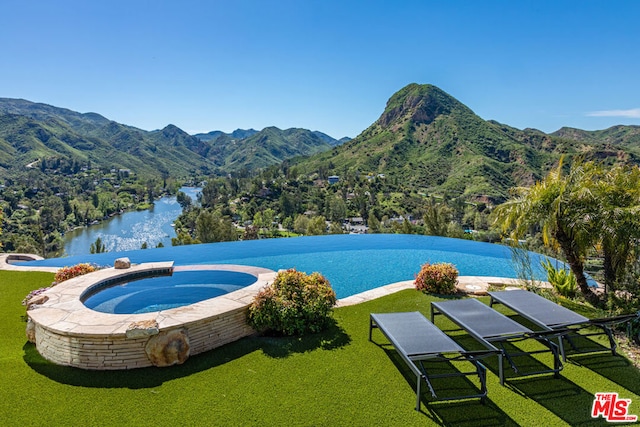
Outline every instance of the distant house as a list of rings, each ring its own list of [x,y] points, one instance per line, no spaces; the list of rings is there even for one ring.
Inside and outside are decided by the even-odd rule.
[[[328,183],[331,185],[338,183],[340,179],[339,176],[333,175],[328,177]]]

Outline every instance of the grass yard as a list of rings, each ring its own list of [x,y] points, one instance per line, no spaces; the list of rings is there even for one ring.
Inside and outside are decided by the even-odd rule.
[[[488,402],[483,405],[478,400],[430,403],[428,394],[423,396],[422,412],[415,411],[415,386],[413,377],[379,331],[374,330],[374,343],[368,341],[369,313],[419,310],[429,317],[429,304],[434,298],[412,290],[402,292],[362,304],[335,310],[336,324],[330,331],[303,339],[252,337],[191,358],[181,366],[114,372],[99,372],[56,366],[43,359],[25,337],[24,307],[19,303],[30,290],[47,285],[52,281],[53,274],[0,271],[0,417],[3,426],[182,425],[244,426],[252,425],[272,426],[374,426],[423,426],[427,425],[514,426],[607,425],[603,419],[591,419],[590,412],[595,392],[617,392],[621,398],[632,399],[629,413],[640,415],[640,372],[623,357],[605,353],[570,357],[558,380],[549,375],[520,379],[508,378],[506,387],[500,386],[496,372],[497,358],[488,359]],[[464,333],[448,331],[454,327],[440,315],[435,324],[467,343]],[[551,357],[545,354],[530,362],[551,364]]]

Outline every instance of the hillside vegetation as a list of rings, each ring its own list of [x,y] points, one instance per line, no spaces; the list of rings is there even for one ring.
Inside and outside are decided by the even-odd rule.
[[[620,126],[610,130],[597,132],[578,131],[574,132],[560,131],[550,135],[533,129],[519,130],[497,122],[483,120],[470,109],[451,96],[435,86],[410,84],[393,95],[389,100],[380,118],[354,139],[331,150],[299,162],[298,166],[307,173],[320,169],[339,174],[347,170],[355,170],[364,173],[383,173],[400,181],[407,187],[427,192],[479,200],[501,201],[507,198],[509,187],[530,185],[543,176],[558,160],[562,154],[615,161],[619,160],[637,162],[640,127]]]
[[[39,160],[51,160],[58,158],[77,162],[85,166],[90,162],[99,167],[131,170],[139,175],[153,177],[207,175],[261,169],[295,156],[310,155],[327,149],[339,142],[324,134],[303,129],[293,129],[281,130],[272,126],[261,131],[235,132],[231,135],[216,131],[196,137],[188,134],[174,125],[169,125],[160,130],[146,131],[112,121],[96,113],[83,114],[66,109],[17,99],[0,98],[0,166],[10,173],[11,169],[23,167]]]

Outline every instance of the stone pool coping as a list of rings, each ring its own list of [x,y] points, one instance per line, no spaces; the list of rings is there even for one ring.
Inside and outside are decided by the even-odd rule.
[[[509,287],[522,287],[522,282],[518,279],[500,277],[476,276],[459,276],[456,287],[459,292],[469,295],[475,295],[477,296],[486,295],[491,285],[499,284]],[[382,297],[406,289],[415,289],[414,280],[408,280],[390,284],[357,294],[338,300],[336,307],[348,306],[357,304]],[[552,286],[547,282],[538,282],[543,288]]]
[[[44,258],[38,255],[23,253],[0,253],[0,270],[17,271],[35,271],[50,272],[54,273],[58,271],[60,267],[34,266],[19,266],[11,263],[11,261],[26,261],[43,260]]]

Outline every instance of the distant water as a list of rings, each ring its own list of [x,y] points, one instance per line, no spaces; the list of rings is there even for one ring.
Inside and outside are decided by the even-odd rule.
[[[166,247],[171,245],[171,239],[176,236],[172,224],[182,212],[181,208],[175,196],[158,199],[152,208],[147,210],[127,212],[95,225],[82,228],[66,233],[64,247],[66,256],[71,256],[89,254],[91,245],[99,237],[105,245],[108,252],[119,252],[140,249],[146,241],[148,248],[155,248],[160,242]],[[179,190],[190,196],[195,203],[200,188],[184,187]]]

